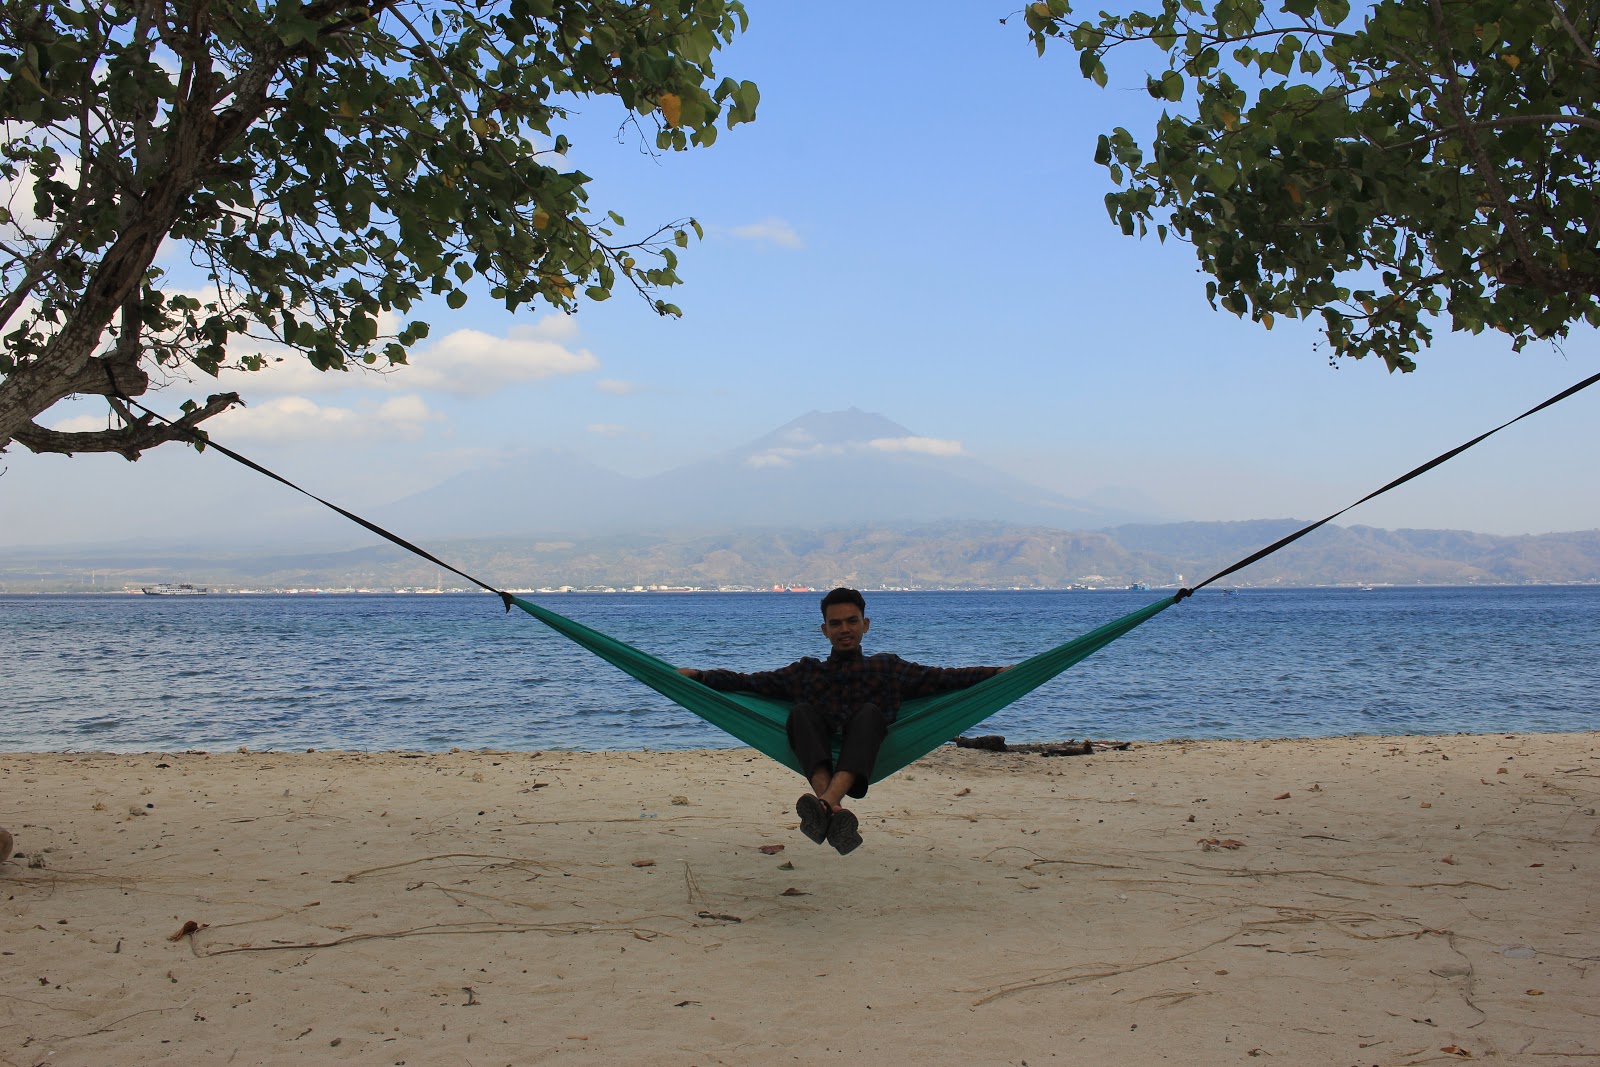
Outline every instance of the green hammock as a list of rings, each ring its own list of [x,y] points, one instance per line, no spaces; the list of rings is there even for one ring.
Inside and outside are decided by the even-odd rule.
[[[1286,536],[1199,583],[1021,663],[968,689],[905,701],[874,766],[875,778],[884,778],[1006,706],[1185,597],[1273,553],[1344,514],[1352,508],[1396,488],[1515,423],[1599,382],[1597,373],[1505,423],[1417,467],[1347,507]],[[673,666],[567,618],[495,588],[395,534],[316,495],[191,428],[181,429],[181,435],[308,496],[374,533],[500,597],[508,612],[513,604],[691,712],[799,772],[785,729],[789,704],[749,694],[719,692],[677,673]],[[177,425],[119,392],[120,401],[169,426]]]
[[[905,701],[876,760],[873,781],[880,780],[921,757],[1064,671],[1178,601],[1176,595],[1158,601],[1055,648],[1032,657],[970,688]],[[640,650],[528,601],[510,596],[511,603],[659,693],[740,740],[803,775],[786,737],[786,723],[791,703],[752,694],[717,691],[676,672],[676,668]]]

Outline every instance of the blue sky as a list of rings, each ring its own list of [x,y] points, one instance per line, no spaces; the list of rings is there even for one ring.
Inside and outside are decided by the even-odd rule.
[[[1311,329],[1280,321],[1273,332],[1210,310],[1189,247],[1123,238],[1104,215],[1105,174],[1091,159],[1097,134],[1119,124],[1143,134],[1157,115],[1138,66],[1116,67],[1105,91],[1080,78],[1070,48],[1036,57],[1011,3],[942,2],[905,5],[753,2],[750,30],[719,58],[719,72],[760,84],[759,121],[724,133],[712,149],[660,156],[643,151],[611,102],[589,104],[573,129],[572,163],[594,177],[592,204],[621,212],[636,232],[691,214],[707,231],[683,256],[682,320],[662,320],[626,294],[567,318],[535,310],[512,316],[480,293],[460,312],[428,307],[433,337],[394,376],[270,373],[233,383],[252,406],[211,423],[216,438],[355,510],[379,505],[469,466],[522,449],[564,448],[627,474],[651,473],[733,448],[807,411],[857,407],[888,416],[919,435],[958,443],[965,454],[1070,495],[1132,490],[1168,513],[1196,519],[1319,517],[1600,369],[1596,332],[1513,354],[1503,339],[1443,336],[1412,375],[1391,375],[1371,360],[1330,368]],[[132,465],[112,456],[36,457],[17,447],[0,460],[0,544],[130,540],[183,533],[241,539],[259,517],[304,509],[287,491],[218,457],[167,447]],[[1572,398],[1341,521],[1525,534],[1600,527],[1598,391]],[[176,384],[149,399],[165,411],[216,386]],[[307,541],[349,536],[332,516],[306,519]],[[86,401],[47,418],[56,427],[98,418]]]

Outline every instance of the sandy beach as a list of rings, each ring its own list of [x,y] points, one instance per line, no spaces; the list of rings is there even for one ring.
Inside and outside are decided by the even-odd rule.
[[[0,755],[0,823],[15,834],[17,854],[1,866],[0,1062],[16,1065],[227,1064],[825,1064],[1421,1064],[1480,1060],[1576,1067],[1600,1064],[1600,733],[1135,744],[1130,750],[1057,758],[945,748],[879,785],[858,806],[866,845],[846,858],[799,835],[792,809],[801,779],[750,750],[664,753],[567,752],[35,754]]]

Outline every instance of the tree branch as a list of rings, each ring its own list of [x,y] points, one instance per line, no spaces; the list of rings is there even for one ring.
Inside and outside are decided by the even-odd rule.
[[[1349,32],[1306,25],[1280,28],[1270,28],[1233,36],[1201,37],[1206,46],[1220,49],[1228,45],[1240,43],[1263,37],[1282,36],[1294,33],[1302,33],[1311,36],[1334,39],[1355,40],[1358,35]],[[1155,33],[1129,34],[1112,34],[1108,32],[1104,36],[1113,38],[1112,45],[1143,41],[1155,44]]]
[[[1516,251],[1518,261],[1535,286],[1549,291],[1550,285],[1541,266],[1536,262],[1520,221],[1476,132],[1475,125],[1467,115],[1441,0],[1429,0],[1433,11],[1436,43],[1446,70],[1446,101],[1483,181],[1499,218]]]
[[[1500,284],[1539,289],[1546,292],[1557,293],[1581,292],[1600,297],[1600,273],[1584,271],[1541,268],[1536,276],[1529,271],[1526,264],[1519,260],[1499,269],[1494,276]]]
[[[1484,129],[1489,130],[1508,127],[1528,125],[1549,125],[1572,124],[1600,130],[1600,118],[1555,113],[1546,115],[1518,115],[1490,121],[1480,121],[1461,123],[1443,130],[1399,144],[1381,144],[1377,146],[1384,149],[1405,149],[1421,143],[1436,141],[1459,129]]]
[[[1593,55],[1593,47],[1592,43],[1584,41],[1579,32],[1569,18],[1566,11],[1557,0],[1552,0],[1550,5],[1555,14],[1557,19],[1567,33],[1578,46],[1582,54],[1579,60],[1584,65],[1594,69],[1600,69],[1600,60]]]
[[[72,454],[82,452],[117,452],[130,461],[137,461],[144,450],[175,440],[204,444],[205,434],[196,428],[199,423],[243,402],[235,392],[209,396],[204,406],[197,408],[172,423],[157,422],[149,415],[137,417],[120,428],[95,432],[62,432],[42,428],[32,423],[15,433],[13,439],[35,453]],[[128,412],[118,404],[120,418],[128,419]]]

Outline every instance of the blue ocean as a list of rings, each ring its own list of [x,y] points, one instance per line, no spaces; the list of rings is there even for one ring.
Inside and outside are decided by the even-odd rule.
[[[0,596],[0,751],[162,751],[188,749],[680,749],[736,745],[721,733],[490,595]],[[1178,604],[969,733],[1000,733],[1013,742],[1077,739],[1256,738],[1468,732],[1552,732],[1600,729],[1600,587],[1379,588],[1206,591]],[[935,665],[1003,664],[1021,660],[1161,597],[1157,591],[882,592],[869,595],[869,649]],[[826,655],[815,594],[643,594],[545,595],[541,604],[679,665],[769,670],[803,655]]]

